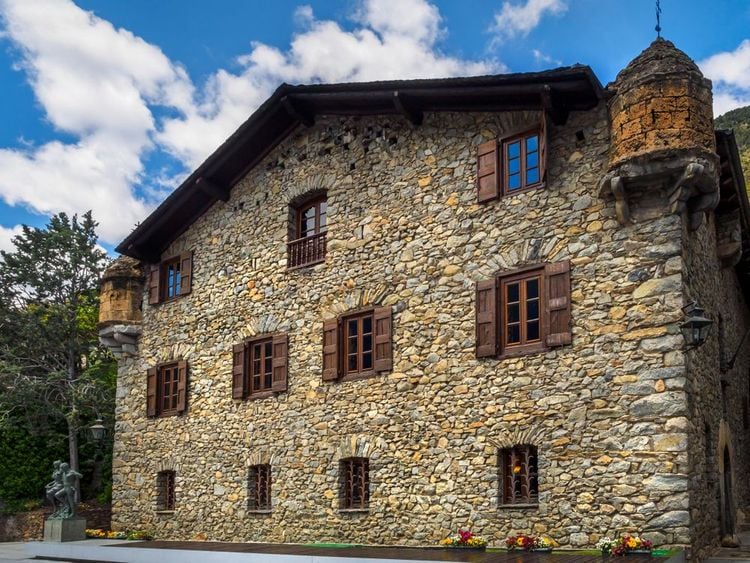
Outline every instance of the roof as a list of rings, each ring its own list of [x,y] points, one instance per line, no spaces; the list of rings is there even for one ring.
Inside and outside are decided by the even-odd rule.
[[[603,96],[602,86],[590,68],[581,64],[542,72],[441,79],[426,79],[314,85],[282,85],[211,155],[194,172],[118,245],[117,252],[148,262],[158,262],[163,250],[218,201],[228,201],[232,187],[300,125],[312,126],[318,116],[335,115],[354,116],[373,115],[401,115],[418,127],[427,112],[467,112],[545,109],[555,123],[564,124],[569,112],[594,108]]]

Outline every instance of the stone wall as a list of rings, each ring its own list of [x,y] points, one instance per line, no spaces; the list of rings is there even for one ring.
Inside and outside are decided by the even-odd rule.
[[[686,275],[685,300],[696,299],[714,322],[712,334],[706,344],[687,354],[690,424],[689,451],[690,455],[692,536],[696,557],[701,558],[717,545],[721,535],[722,521],[721,500],[724,484],[722,475],[724,448],[728,446],[731,459],[731,478],[736,522],[740,523],[744,516],[750,513],[750,484],[747,478],[750,473],[750,435],[743,419],[743,406],[748,401],[750,365],[750,349],[747,344],[742,348],[733,369],[721,370],[722,358],[727,362],[737,349],[743,336],[750,326],[750,313],[734,268],[722,266],[717,251],[717,231],[714,214],[710,214],[708,221],[697,231],[686,236],[687,243],[683,253]]]
[[[194,250],[192,294],[145,310],[138,356],[122,358],[118,377],[113,504],[114,527],[155,530],[158,538],[289,542],[332,541],[388,544],[431,544],[460,527],[470,527],[497,545],[510,532],[545,533],[566,547],[592,546],[601,536],[645,530],[659,545],[689,544],[687,511],[689,464],[685,361],[678,329],[682,299],[681,219],[666,213],[666,196],[643,205],[643,219],[625,228],[615,220],[614,201],[597,197],[597,183],[606,169],[610,142],[605,104],[592,111],[571,114],[566,126],[551,128],[547,186],[478,206],[475,201],[475,152],[477,144],[538,120],[538,113],[429,114],[418,129],[396,118],[328,118],[290,136],[233,189],[229,203],[215,205],[188,229],[163,255]],[[476,360],[474,346],[474,282],[524,264],[571,259],[573,345],[515,359]],[[394,371],[366,380],[332,383],[321,382],[322,322],[326,316],[373,302],[393,306]],[[289,332],[289,391],[261,400],[236,401],[231,398],[232,345],[259,331]],[[328,253],[324,264],[296,271],[285,270],[288,203],[301,194],[316,189],[328,190]],[[536,509],[498,508],[497,446],[528,441],[538,446],[540,503]],[[189,362],[188,412],[184,416],[146,419],[146,369],[178,357]],[[371,497],[369,513],[347,514],[337,509],[338,461],[353,450],[370,452]],[[273,512],[268,516],[247,513],[247,465],[259,458],[273,462]],[[177,509],[172,515],[156,513],[156,473],[164,468],[177,471]]]

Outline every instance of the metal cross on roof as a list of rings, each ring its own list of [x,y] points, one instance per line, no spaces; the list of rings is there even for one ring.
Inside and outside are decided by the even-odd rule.
[[[660,4],[660,0],[656,0],[656,25],[655,29],[657,32],[657,37],[661,39],[661,33],[660,18],[662,10]]]

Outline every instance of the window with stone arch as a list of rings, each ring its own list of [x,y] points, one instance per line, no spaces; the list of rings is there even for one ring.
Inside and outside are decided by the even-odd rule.
[[[499,505],[538,505],[539,492],[538,481],[538,454],[537,447],[532,445],[517,445],[500,449],[498,456],[499,474]]]
[[[370,498],[370,474],[369,459],[361,457],[344,458],[340,462],[340,508],[343,510],[368,510]]]
[[[292,269],[317,264],[323,262],[326,254],[327,216],[327,194],[323,191],[313,191],[290,203],[288,231],[288,247],[287,268]]]

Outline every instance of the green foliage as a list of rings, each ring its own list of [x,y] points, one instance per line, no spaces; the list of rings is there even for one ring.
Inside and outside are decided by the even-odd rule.
[[[95,490],[85,490],[94,472],[93,461],[95,453],[111,460],[111,440],[100,453],[84,430],[100,415],[108,428],[113,428],[116,365],[106,350],[99,345],[97,332],[99,279],[107,265],[106,254],[97,247],[96,224],[88,212],[80,218],[58,213],[43,230],[24,226],[22,233],[14,238],[15,250],[11,252],[0,251],[0,432],[0,451],[19,458],[26,456],[37,463],[38,471],[27,471],[28,480],[10,479],[6,489],[0,489],[0,499],[17,503],[23,498],[40,499],[51,472],[51,461],[57,458],[69,461],[71,466],[83,473],[84,492],[92,496],[106,492],[107,482],[111,483],[111,471],[103,470]],[[67,453],[56,448],[67,441]],[[79,453],[84,463],[79,464]]]
[[[730,111],[715,119],[715,129],[733,129],[737,143],[745,179],[746,187],[750,194],[750,105]]]

